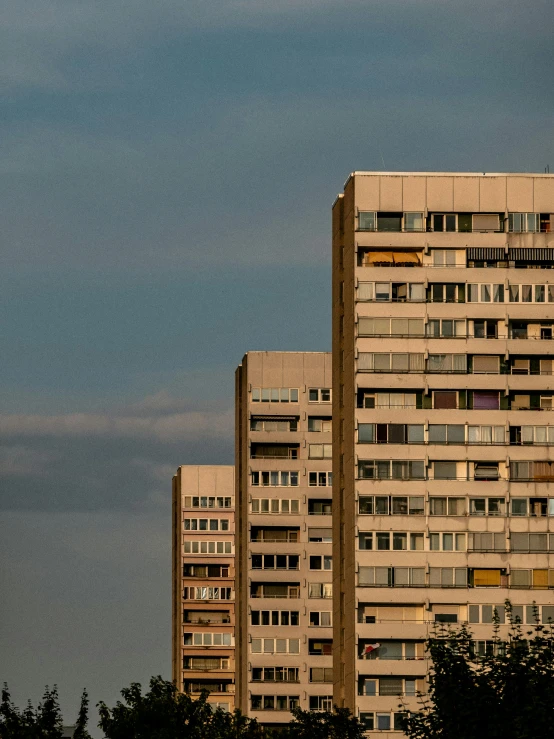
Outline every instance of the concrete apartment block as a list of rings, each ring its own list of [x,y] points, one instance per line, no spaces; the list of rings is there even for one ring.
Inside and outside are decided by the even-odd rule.
[[[332,491],[331,468],[331,353],[303,352],[249,352],[244,357],[236,375],[237,604],[237,705],[246,713],[268,726],[278,726],[291,721],[290,710],[296,706],[318,710],[330,707],[332,702],[332,614],[331,507]]]
[[[210,690],[209,702],[231,712],[235,706],[235,582],[234,466],[186,466],[179,467],[173,479],[173,619],[173,678],[181,691],[197,695],[204,689]]]
[[[554,341],[554,176],[541,174],[387,173],[354,172],[333,206],[333,470],[334,700],[358,713],[369,730],[397,737],[399,702],[409,709],[418,707],[416,692],[426,690],[423,642],[437,622],[470,623],[478,654],[490,649],[494,608],[506,633],[504,602],[509,599],[522,623],[534,623],[535,611],[542,623],[554,618]]]

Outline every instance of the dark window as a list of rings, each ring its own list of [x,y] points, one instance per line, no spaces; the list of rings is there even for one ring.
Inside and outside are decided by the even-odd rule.
[[[377,213],[377,231],[391,231],[396,232],[401,231],[402,219],[402,213]]]
[[[457,391],[435,391],[433,395],[435,409],[457,409]]]
[[[499,409],[499,393],[496,391],[486,392],[488,391],[475,391],[473,394],[473,409],[481,409],[492,410]]]

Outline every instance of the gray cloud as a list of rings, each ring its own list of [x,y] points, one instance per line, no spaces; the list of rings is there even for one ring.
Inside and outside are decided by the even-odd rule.
[[[64,511],[95,510],[128,508],[134,511],[146,509],[169,500],[171,487],[171,478],[179,464],[232,462],[233,416],[231,409],[174,412],[176,408],[187,405],[186,401],[173,397],[166,391],[161,391],[118,412],[104,413],[75,413],[62,415],[8,414],[0,415],[0,507],[6,510],[18,509]]]

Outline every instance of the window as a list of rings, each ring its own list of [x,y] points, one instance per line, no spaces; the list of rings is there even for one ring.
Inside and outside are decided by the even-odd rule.
[[[299,499],[279,499],[275,498],[263,499],[253,498],[251,502],[251,513],[261,513],[266,514],[270,513],[281,514],[299,514]]]
[[[333,683],[333,671],[331,667],[317,667],[315,668],[310,668],[310,683]]]
[[[332,486],[332,472],[319,472],[315,471],[313,472],[309,472],[309,486]]]
[[[469,551],[479,551],[483,552],[496,551],[506,552],[506,538],[504,533],[478,532],[480,533],[469,533]]]
[[[364,408],[417,408],[417,397],[416,393],[388,393],[379,392],[377,393],[368,393],[364,394],[363,403]]]
[[[358,536],[359,550],[370,550],[374,549],[382,551],[387,551],[392,550],[396,551],[419,550],[424,550],[424,541],[422,533],[406,532],[361,532]]]
[[[232,541],[209,541],[185,540],[183,546],[183,550],[185,554],[233,554],[234,549],[234,545]]]
[[[332,598],[332,583],[308,583],[308,598],[324,599],[328,599]]]
[[[200,624],[204,625],[209,624],[230,624],[230,618],[229,611],[221,610],[211,611],[194,609],[196,610],[183,610],[183,622],[189,624]]]
[[[250,430],[253,431],[278,432],[296,432],[298,419],[295,416],[291,417],[281,416],[251,416],[250,425]]]
[[[462,292],[457,284],[447,283],[432,283],[430,286],[430,302],[436,303],[437,302],[445,302],[450,303],[463,302],[462,297]]]
[[[332,711],[333,705],[333,695],[323,696],[317,695],[315,696],[309,696],[309,711]],[[332,682],[332,677],[331,680],[322,680],[317,682]],[[329,670],[332,668],[328,668]]]
[[[273,598],[296,599],[300,597],[300,587],[299,583],[291,583],[287,582],[283,583],[275,582],[270,583],[264,582],[252,582],[250,588],[250,598]]]
[[[184,508],[211,508],[215,509],[220,508],[232,508],[232,497],[206,496],[184,496],[183,503]]]
[[[421,212],[404,212],[404,231],[425,231],[424,222],[424,214]]]
[[[362,515],[366,514],[373,515],[424,515],[424,498],[420,496],[360,496],[358,504],[358,512]]]
[[[257,682],[299,682],[299,668],[295,667],[252,667],[252,681]]]
[[[299,696],[282,696],[256,695],[252,694],[251,699],[251,709],[253,710],[274,711],[291,711],[299,705]]]
[[[493,624],[495,617],[501,625],[509,621],[509,612],[505,611],[505,606],[503,605],[469,605],[468,610],[468,619],[469,623],[478,623]],[[512,606],[511,616],[513,622],[524,623],[524,610],[523,606]]]
[[[372,212],[360,211],[358,215],[358,230],[367,230],[372,231],[376,230],[376,213]]]
[[[441,266],[450,266],[448,267],[456,266],[456,252],[452,250],[439,250],[435,249],[432,250],[433,260],[433,265],[438,267]]]
[[[423,683],[423,678],[416,679],[412,678],[396,678],[382,677],[380,678],[362,678],[362,687],[361,694],[368,696],[400,696],[404,695],[409,696],[415,696],[417,683]],[[390,714],[385,714],[389,719],[389,729],[390,727]]]
[[[385,283],[359,282],[357,289],[357,301],[390,300],[394,302],[425,302],[425,287],[423,283],[397,283],[399,282]]]
[[[427,325],[427,336],[434,338],[441,338],[466,337],[466,320],[442,319],[430,319]]]
[[[469,498],[469,509],[470,515],[479,516],[483,516],[487,515],[492,516],[501,516],[505,515],[505,498],[498,498]]]
[[[358,587],[368,586],[385,587],[425,586],[425,568],[395,567],[370,567],[360,566],[358,573]]]
[[[273,527],[262,527],[252,526],[251,531],[251,541],[280,542],[298,542],[299,528]]]
[[[311,570],[332,570],[332,556],[328,555],[313,555],[309,557],[309,565]]]
[[[504,444],[506,435],[504,426],[468,426],[468,444]]]
[[[436,532],[429,534],[430,544],[430,551],[466,551],[466,533],[450,533]]]
[[[454,461],[436,461],[432,463],[433,465],[433,479],[457,479],[457,463]]]
[[[457,409],[458,405],[458,391],[433,391],[433,409]]]
[[[252,388],[251,395],[252,402],[276,402],[287,403],[292,402],[297,403],[299,399],[299,392],[297,388]]]
[[[309,611],[309,620],[310,626],[315,627],[328,627],[332,626],[332,611]]]
[[[510,478],[513,480],[524,480],[547,481],[554,480],[554,467],[553,463],[547,461],[541,462],[519,462],[515,461],[510,463]]]
[[[358,651],[358,656],[362,659],[376,661],[387,661],[423,659],[424,655],[424,642],[400,642],[388,641],[382,642],[377,646],[370,640],[363,640],[359,642]]]
[[[490,339],[499,338],[498,327],[498,320],[482,319],[475,319],[473,322],[473,337],[476,338]]]
[[[253,471],[251,477],[251,484],[254,486],[262,486],[279,487],[298,486],[298,471]]]
[[[423,424],[412,425],[398,424],[364,424],[362,423],[358,425],[358,443],[424,443],[424,428]]]
[[[308,432],[332,432],[332,421],[331,417],[308,417]]]
[[[300,639],[264,638],[253,638],[251,642],[251,653],[263,653],[267,654],[280,653],[299,654]]]
[[[309,459],[332,459],[332,444],[309,444]]]
[[[193,633],[184,633],[184,645],[187,646],[191,645],[196,646],[231,646],[233,642],[233,638],[231,633],[209,632],[197,632]]]
[[[424,337],[424,326],[423,319],[404,319],[374,318],[362,316],[358,318],[358,336],[407,336]]]
[[[500,370],[500,359],[498,356],[484,355],[485,356],[473,355],[473,374],[499,374]]]
[[[233,598],[232,589],[224,587],[191,587],[184,587],[183,599],[188,600],[232,600]]]
[[[459,568],[431,567],[429,570],[429,582],[430,586],[443,587],[467,587],[467,572],[466,568]]]
[[[470,585],[474,587],[500,587],[502,581],[501,576],[502,574],[500,569],[474,569],[469,571],[469,575]]]
[[[184,520],[184,531],[229,531],[229,519],[214,519],[216,518],[208,519],[186,518]]]
[[[519,439],[516,434],[516,443],[540,445],[550,445],[554,444],[554,426],[521,426],[519,429]],[[517,427],[513,427],[509,430],[517,430]]]
[[[332,499],[308,499],[308,515],[332,515]]]
[[[215,577],[219,578],[222,577],[229,577],[229,568],[227,565],[183,564],[183,577],[195,577],[206,578]]]
[[[386,232],[398,232],[402,230],[402,213],[386,212],[377,212],[377,231]]]
[[[252,554],[252,569],[277,570],[298,570],[299,566],[299,555],[294,555],[280,554],[276,555],[270,554]]]
[[[332,543],[332,528],[308,528],[308,541],[312,543]]]
[[[332,398],[330,388],[309,388],[309,403],[330,403]]]
[[[547,552],[554,550],[554,535],[545,533],[526,533],[512,532],[510,538],[510,548],[512,552]]]
[[[429,424],[428,437],[429,443],[440,444],[465,444],[465,426],[456,424]]]
[[[430,354],[427,363],[427,370],[431,373],[439,373],[446,372],[465,373],[467,370],[467,359],[465,354]]]
[[[375,353],[360,352],[358,355],[358,371],[377,372],[386,372],[405,373],[414,372],[419,373],[424,372],[425,368],[424,353],[405,354]]]
[[[511,232],[538,232],[540,225],[539,220],[541,216],[537,213],[509,213],[508,218],[508,230]]]
[[[332,639],[310,639],[308,642],[308,651],[310,655],[332,655]]]
[[[388,460],[377,460],[375,461],[360,461],[358,465],[358,477],[361,479],[425,479],[424,460],[405,461],[397,460],[392,461]]]
[[[467,302],[477,302],[488,303],[492,302],[497,303],[501,303],[505,302],[505,293],[504,284],[491,283],[479,284],[472,283],[467,285]]]
[[[189,657],[185,656],[183,659],[183,669],[188,670],[208,671],[211,670],[229,670],[229,657]]]
[[[473,231],[483,232],[496,231],[500,231],[500,219],[498,214],[473,214],[472,221],[472,227]]]
[[[473,391],[473,409],[492,410],[498,410],[500,406],[499,403],[499,391]]]
[[[265,610],[261,611],[257,610],[251,610],[251,625],[292,626],[299,626],[299,611],[283,610]]]
[[[276,443],[272,444],[264,443],[251,443],[251,459],[298,459],[298,444],[288,444]]]

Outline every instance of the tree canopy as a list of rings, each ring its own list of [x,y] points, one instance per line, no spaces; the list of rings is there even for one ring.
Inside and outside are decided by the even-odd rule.
[[[432,662],[427,697],[423,699],[420,711],[407,716],[404,720],[404,731],[410,739],[522,739],[543,739],[554,736],[554,637],[552,626],[538,623],[524,631],[517,619],[512,619],[512,605],[507,601],[505,606],[510,624],[507,638],[500,638],[500,628],[496,617],[493,638],[487,642],[482,655],[476,648],[473,633],[464,625],[458,630],[444,630],[433,635],[427,642],[427,650]]]
[[[56,685],[52,689],[46,688],[42,700],[35,710],[29,700],[24,709],[20,710],[12,701],[8,688],[5,683],[1,693],[0,712],[0,739],[62,739],[63,731],[63,722]],[[88,696],[84,690],[81,700],[79,715],[74,736],[78,739],[91,739],[86,729],[88,716]]]

